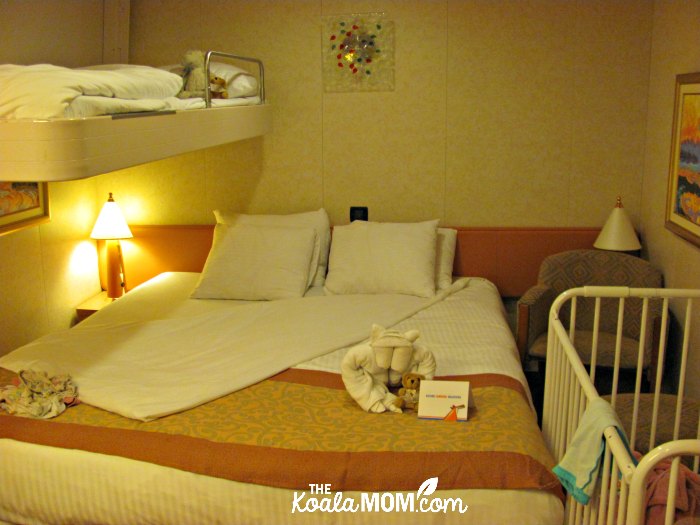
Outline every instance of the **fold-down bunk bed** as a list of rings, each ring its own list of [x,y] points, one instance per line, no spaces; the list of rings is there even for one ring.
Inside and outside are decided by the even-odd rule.
[[[80,179],[204,148],[263,135],[271,129],[271,108],[265,103],[264,68],[261,60],[209,50],[205,56],[206,76],[217,75],[217,67],[228,73],[225,81],[238,82],[244,77],[255,78],[250,74],[232,74],[218,58],[249,62],[257,66],[254,92],[250,92],[252,83],[246,84],[248,91],[226,99],[212,99],[211,86],[207,85],[203,97],[180,99],[176,96],[183,83],[180,76],[165,69],[140,66],[103,66],[74,70],[45,65],[27,66],[0,66],[0,150],[0,180],[23,181],[56,181]],[[61,85],[52,88],[53,75],[61,76]],[[126,78],[126,84],[114,87],[108,83],[115,79],[119,82]],[[125,75],[135,73],[141,85]],[[39,101],[29,98],[33,91],[40,96]],[[118,96],[126,91],[124,99]],[[158,82],[153,88],[151,80]]]

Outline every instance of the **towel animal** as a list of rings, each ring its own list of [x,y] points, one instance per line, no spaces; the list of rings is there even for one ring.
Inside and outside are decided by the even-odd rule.
[[[342,379],[351,397],[366,411],[379,413],[387,411],[401,412],[399,398],[389,391],[389,387],[399,386],[404,372],[414,372],[422,375],[427,379],[432,379],[437,368],[432,352],[415,343],[419,336],[419,331],[413,330],[403,333],[393,330],[387,330],[378,325],[373,325],[369,342],[358,345],[349,349],[341,364]]]

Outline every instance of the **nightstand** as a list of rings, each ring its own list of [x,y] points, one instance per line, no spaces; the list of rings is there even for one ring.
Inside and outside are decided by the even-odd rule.
[[[105,290],[82,303],[76,308],[77,322],[80,322],[110,303],[114,300],[109,298]]]

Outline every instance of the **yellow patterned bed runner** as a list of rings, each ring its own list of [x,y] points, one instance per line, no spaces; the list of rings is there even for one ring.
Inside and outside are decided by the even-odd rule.
[[[132,420],[81,403],[48,422],[4,415],[0,420],[0,437],[59,447],[80,449],[120,456],[233,480],[303,490],[311,483],[332,485],[335,490],[413,490],[430,477],[439,476],[441,489],[478,488],[541,489],[561,495],[560,485],[551,472],[554,462],[545,445],[521,386],[512,378],[490,374],[452,378],[471,381],[476,405],[467,423],[419,420],[414,412],[371,414],[360,409],[345,391],[339,374],[294,369],[199,407],[150,422]],[[0,384],[9,384],[14,374],[0,368]]]

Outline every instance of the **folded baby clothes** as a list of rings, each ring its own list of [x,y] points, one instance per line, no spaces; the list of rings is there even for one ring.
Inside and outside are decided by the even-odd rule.
[[[69,375],[60,375],[49,377],[45,372],[26,370],[21,370],[15,384],[0,388],[0,407],[11,414],[27,417],[46,419],[54,417],[63,412],[66,407],[78,403],[78,389]]]
[[[599,474],[602,457],[605,448],[604,433],[605,429],[612,426],[616,429],[629,449],[628,441],[617,415],[610,404],[605,400],[599,397],[590,400],[567,451],[561,461],[553,470],[566,490],[579,502],[584,505],[588,503],[596,485]]]

